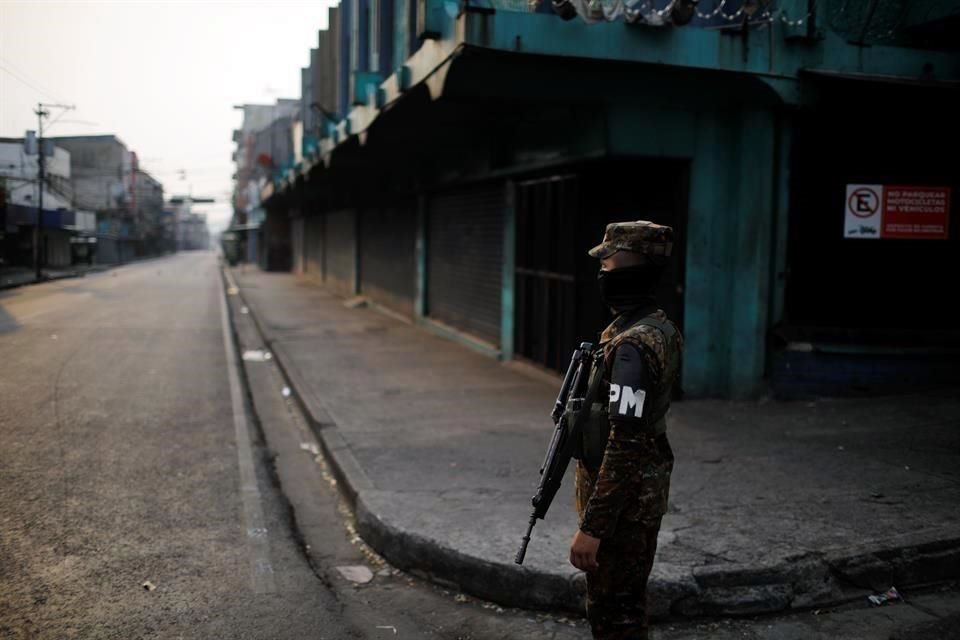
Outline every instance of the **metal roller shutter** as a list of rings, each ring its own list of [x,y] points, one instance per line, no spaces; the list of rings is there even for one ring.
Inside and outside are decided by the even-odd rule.
[[[326,235],[324,245],[326,252],[326,279],[331,288],[340,293],[350,295],[354,293],[354,289],[356,265],[355,255],[356,243],[356,212],[351,210],[328,213],[326,221]]]
[[[501,300],[505,193],[503,184],[438,194],[431,199],[429,209],[428,246],[428,315],[446,324],[476,336],[495,345],[499,345],[501,336]]]
[[[303,218],[293,218],[291,222],[292,258],[293,271],[302,276],[305,272],[305,254],[304,250],[305,244],[305,222]]]
[[[414,315],[415,275],[416,210],[414,203],[406,203],[398,206],[366,209],[361,212],[361,269],[361,292],[375,301],[406,315]]]
[[[547,367],[563,371],[568,363],[570,353],[576,344],[577,288],[583,278],[578,279],[577,266],[580,249],[576,230],[579,182],[575,174],[561,174],[519,182],[516,188],[516,290],[515,349],[517,354]],[[594,327],[584,339],[596,332]]]
[[[304,269],[305,275],[314,280],[319,281],[323,279],[323,217],[318,216],[304,218]]]

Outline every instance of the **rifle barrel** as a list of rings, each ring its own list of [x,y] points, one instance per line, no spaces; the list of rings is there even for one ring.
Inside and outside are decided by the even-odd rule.
[[[593,347],[591,343],[583,342],[573,353],[551,415],[555,426],[540,472],[539,486],[533,500],[534,510],[520,548],[515,558],[515,564],[522,564],[537,518],[544,518],[555,496],[571,457],[571,438],[580,436],[568,433],[569,428],[573,428],[577,425],[567,426],[564,414],[570,394],[574,393],[576,398],[584,385],[588,381],[593,359]]]
[[[532,531],[536,522],[536,515],[531,515],[531,516],[528,528],[526,534],[522,540],[522,544],[515,558],[515,563],[519,565],[523,563],[528,545],[531,538]]]
[[[558,421],[564,410],[574,373],[582,357],[582,349],[576,349],[573,353],[558,394],[551,416],[555,424]]]

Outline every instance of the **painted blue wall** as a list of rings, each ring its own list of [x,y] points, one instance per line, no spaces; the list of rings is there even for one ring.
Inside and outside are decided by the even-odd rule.
[[[767,332],[770,319],[771,279],[786,229],[774,223],[778,216],[777,199],[779,184],[776,116],[773,112],[748,108],[740,111],[703,112],[697,116],[695,153],[692,158],[687,233],[685,304],[686,352],[684,370],[684,388],[693,396],[750,397],[760,392],[765,368]]]
[[[783,287],[775,277],[782,271],[786,241],[786,163],[789,140],[782,132],[785,125],[774,107],[748,106],[742,98],[729,105],[721,97],[687,102],[687,109],[652,106],[653,97],[644,104],[640,101],[616,100],[607,108],[607,149],[610,154],[690,160],[687,224],[681,233],[686,239],[684,318],[686,349],[683,384],[685,391],[695,396],[747,397],[760,393],[765,367],[768,328],[783,310]],[[677,98],[663,92],[655,100],[669,102]]]
[[[352,104],[350,93],[352,69],[351,56],[353,36],[353,0],[346,0],[340,4],[340,18],[339,71],[338,83],[339,89],[338,103],[336,107],[341,117],[345,117],[349,112]]]
[[[719,70],[750,74],[775,82],[796,81],[802,69],[821,69],[835,72],[877,74],[916,77],[928,63],[940,79],[960,79],[960,57],[949,51],[923,50],[881,45],[864,47],[850,43],[844,35],[823,29],[816,40],[795,39],[803,32],[778,20],[769,25],[748,29],[746,33],[691,27],[646,28],[626,25],[621,22],[587,24],[580,20],[564,21],[557,17],[542,14],[507,11],[490,14],[467,14],[461,17],[465,42],[478,47],[534,54],[602,60],[628,61],[706,70]]]
[[[577,143],[564,147],[574,152],[676,159],[689,161],[684,311],[686,346],[683,386],[691,396],[749,397],[763,391],[769,330],[783,315],[791,130],[791,116],[782,104],[805,101],[802,68],[861,74],[914,75],[930,63],[940,79],[960,79],[960,58],[949,53],[885,46],[857,47],[840,34],[822,30],[818,39],[804,39],[805,26],[774,23],[750,29],[745,37],[708,28],[731,22],[718,16],[698,19],[686,27],[640,28],[617,23],[592,25],[525,10],[526,0],[471,0],[471,4],[496,7],[496,12],[451,12],[442,0],[426,0],[427,12],[444,23],[438,31],[446,44],[451,44],[459,26],[463,44],[482,49],[568,58],[593,58],[599,69],[604,61],[633,61],[636,75],[609,72],[610,86],[594,88],[607,100],[598,108],[596,126],[582,132],[557,131]],[[340,111],[346,115],[356,94],[352,86],[357,70],[391,74],[421,46],[413,35],[416,22],[416,0],[350,0],[341,5],[342,41]],[[425,315],[427,237],[422,210],[417,239],[417,316]],[[428,48],[412,67],[422,83],[450,51],[439,47]],[[513,282],[506,277],[502,284],[503,301],[502,336],[505,347],[513,333]],[[531,76],[530,84],[575,103],[577,85],[559,89]],[[789,18],[805,17],[806,0],[786,0],[778,5]],[[380,38],[374,47],[375,26],[367,22],[368,7],[380,24]],[[513,234],[511,215],[503,231],[509,244]],[[710,13],[716,2],[702,0],[700,12]],[[367,110],[360,120],[367,123],[379,114]],[[739,1],[727,4],[728,15],[740,7]],[[626,90],[620,83],[632,79],[637,84]],[[513,272],[508,255],[504,273]]]

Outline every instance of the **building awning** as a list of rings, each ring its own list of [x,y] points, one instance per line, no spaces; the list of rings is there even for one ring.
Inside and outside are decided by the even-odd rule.
[[[37,222],[37,208],[28,206],[13,204],[7,204],[6,231],[11,232],[16,231],[18,226],[35,226]],[[42,225],[47,228],[66,228],[74,224],[75,220],[74,210],[64,209],[43,209]]]
[[[930,77],[889,75],[849,72],[820,69],[805,68],[800,71],[801,74],[815,78],[830,80],[896,85],[909,87],[955,90],[960,89],[960,81],[952,80],[941,80]]]

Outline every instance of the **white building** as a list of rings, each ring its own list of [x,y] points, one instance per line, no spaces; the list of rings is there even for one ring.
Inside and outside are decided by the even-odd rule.
[[[35,142],[26,145],[23,138],[0,138],[0,178],[5,186],[6,198],[5,217],[0,223],[0,236],[2,240],[0,255],[5,263],[26,266],[33,264],[34,233],[38,222],[38,209],[41,203],[41,194],[39,176],[39,158]],[[43,265],[54,267],[65,267],[73,263],[76,251],[72,249],[72,239],[77,236],[92,234],[95,230],[95,213],[75,209],[71,173],[71,157],[69,151],[54,146],[48,140],[45,159],[45,184],[42,191],[43,233],[41,244]]]

